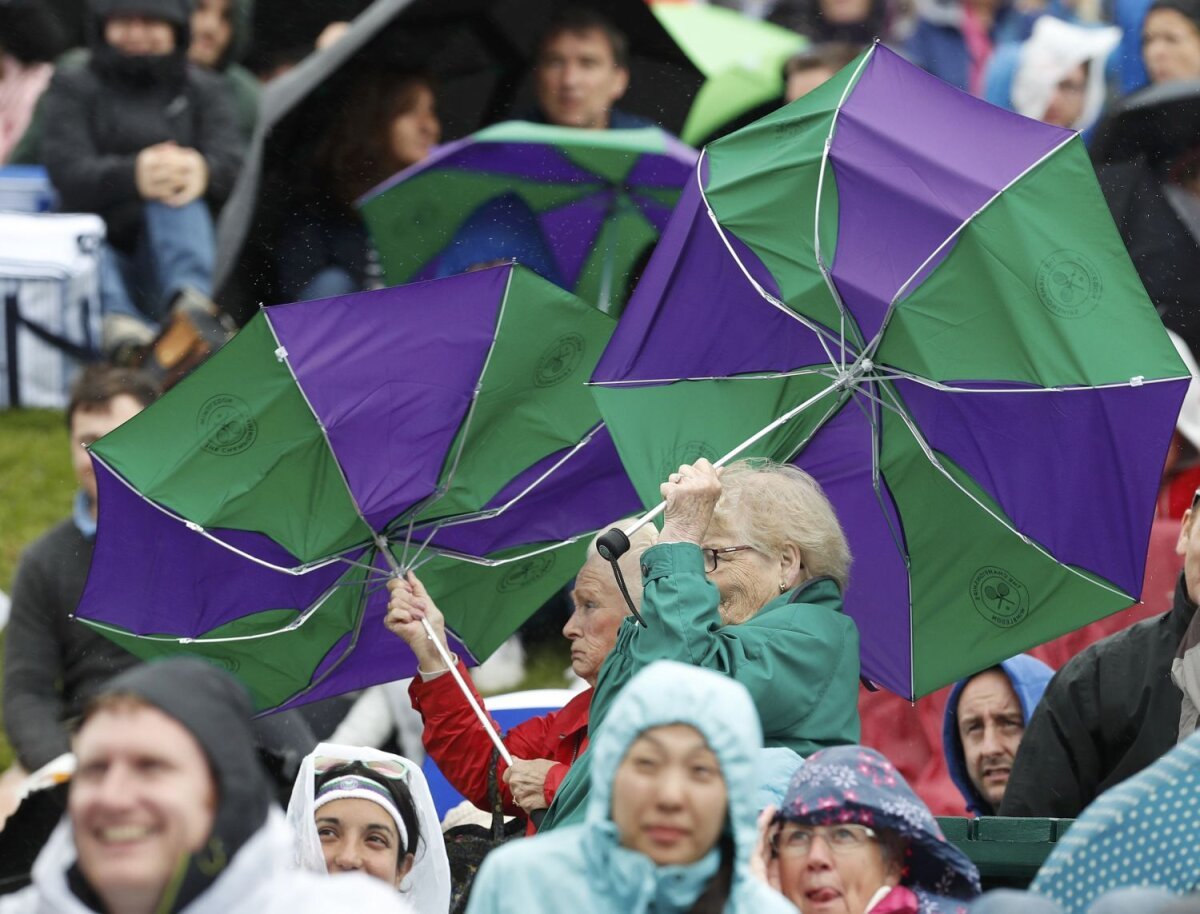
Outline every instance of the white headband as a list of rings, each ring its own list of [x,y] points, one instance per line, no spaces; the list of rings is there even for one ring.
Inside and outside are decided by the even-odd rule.
[[[366,800],[374,803],[386,810],[396,825],[399,835],[399,856],[403,858],[408,842],[408,835],[401,816],[389,790],[375,780],[355,775],[345,775],[330,780],[319,789],[314,804],[314,816],[321,807],[330,802],[343,799],[353,799]]]

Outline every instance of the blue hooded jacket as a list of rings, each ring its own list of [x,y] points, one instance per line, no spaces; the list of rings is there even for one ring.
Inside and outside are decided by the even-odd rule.
[[[694,864],[660,867],[642,853],[623,847],[611,815],[612,787],[617,767],[638,735],[649,728],[681,723],[697,728],[719,761],[728,796],[727,825],[734,847],[733,876],[725,914],[795,914],[795,910],[784,898],[752,875],[749,862],[756,843],[758,765],[763,736],[754,704],[743,685],[719,673],[670,661],[660,661],[645,668],[625,685],[592,745],[591,785],[585,822],[503,845],[484,860],[471,891],[467,914],[537,914],[569,910],[574,914],[609,912],[616,914],[672,914],[689,910],[719,867],[719,851],[715,848]]]
[[[957,723],[957,714],[961,692],[973,676],[955,683],[946,704],[943,722],[943,746],[950,777],[963,797],[969,813],[976,816],[994,814],[991,804],[981,795],[970,779]],[[1054,672],[1047,664],[1027,654],[1019,654],[1002,662],[999,667],[1008,678],[1021,706],[1024,723],[1027,725]]]

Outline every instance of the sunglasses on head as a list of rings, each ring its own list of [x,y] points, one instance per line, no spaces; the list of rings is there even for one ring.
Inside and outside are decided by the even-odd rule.
[[[320,776],[333,769],[357,763],[374,773],[393,780],[408,781],[410,774],[409,765],[402,761],[388,760],[377,760],[347,759],[329,756],[319,756],[314,759],[313,769],[316,776]]]

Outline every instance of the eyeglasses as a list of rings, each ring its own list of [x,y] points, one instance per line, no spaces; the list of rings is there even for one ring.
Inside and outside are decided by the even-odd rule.
[[[705,561],[705,570],[709,573],[715,572],[718,566],[719,556],[754,549],[754,547],[749,545],[737,545],[720,548],[702,548]]]
[[[840,824],[829,826],[785,826],[772,837],[771,845],[776,855],[783,857],[802,857],[810,853],[816,836],[821,836],[833,852],[839,854],[850,853],[876,838],[876,831],[866,826],[855,824]]]

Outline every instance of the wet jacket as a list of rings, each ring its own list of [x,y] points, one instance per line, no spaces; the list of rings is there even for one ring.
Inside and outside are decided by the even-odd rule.
[[[718,612],[719,593],[706,577],[701,550],[692,544],[659,544],[645,551],[641,561],[644,586],[642,612],[648,624],[644,627],[629,617],[622,624],[615,647],[601,668],[591,708],[592,738],[599,733],[615,697],[636,672],[658,659],[672,659],[722,672],[743,684],[750,692],[763,725],[765,746],[786,746],[804,757],[823,747],[856,743],[860,733],[857,703],[859,668],[859,639],[855,621],[843,614],[841,594],[835,581],[825,577],[812,579],[767,603],[755,616],[737,625],[723,625]],[[582,820],[588,790],[590,753],[584,753],[564,780],[542,826],[542,830]]]
[[[751,874],[749,861],[756,842],[756,758],[763,741],[753,705],[745,689],[728,678],[683,664],[657,663],[633,678],[613,705],[611,719],[593,743],[590,797],[584,823],[504,845],[485,858],[472,890],[467,914],[535,914],[569,909],[573,914],[600,912],[672,914],[689,910],[719,867],[721,850],[713,849],[696,864],[658,867],[645,855],[621,846],[615,824],[611,821],[612,786],[617,766],[639,734],[646,729],[678,722],[697,728],[719,761],[728,796],[727,831],[733,878],[723,911],[751,914],[796,914],[790,904]]]
[[[492,744],[451,676],[447,674],[425,681],[416,676],[408,689],[413,706],[422,716],[425,726],[422,739],[426,750],[455,789],[480,809],[491,810],[488,792],[488,767],[492,754]],[[503,739],[512,756],[524,759],[550,759],[558,763],[547,771],[544,791],[547,804],[551,803],[571,764],[587,748],[589,711],[593,691],[589,689],[578,694],[560,710],[527,720],[512,728]],[[497,783],[506,814],[527,817],[514,802],[503,776],[508,767],[502,758],[497,761]],[[466,683],[472,683],[464,665],[460,661],[459,671]],[[483,702],[470,684],[481,707]]]
[[[970,679],[958,681],[952,688],[945,709],[943,721],[943,747],[949,774],[965,801],[968,813],[975,816],[996,814],[991,805],[979,792],[969,777],[957,719],[958,706],[962,691]],[[999,667],[1007,677],[1020,703],[1024,722],[1027,727],[1030,719],[1054,672],[1052,668],[1043,662],[1026,654],[1020,654],[1001,663]]]
[[[41,158],[60,197],[62,211],[96,213],[106,220],[110,241],[120,249],[132,250],[140,230],[142,201],[135,183],[136,154],[147,147],[168,141],[198,150],[205,158],[209,170],[206,200],[217,209],[230,194],[241,163],[243,148],[231,89],[223,77],[186,63],[187,25],[177,27],[176,51],[152,62],[145,57],[142,72],[103,41],[99,16],[93,21],[93,49],[86,66],[58,70],[41,101],[42,129]],[[167,4],[167,0],[138,0],[136,13],[144,7]],[[100,0],[92,0],[99,13]]]
[[[1090,646],[1063,666],[1052,679],[1025,732],[999,812],[1005,816],[1076,817],[1097,795],[1145,768],[1176,744],[1182,696],[1171,677],[1171,661],[1197,607],[1188,598],[1181,575],[1171,612],[1138,623]]]

